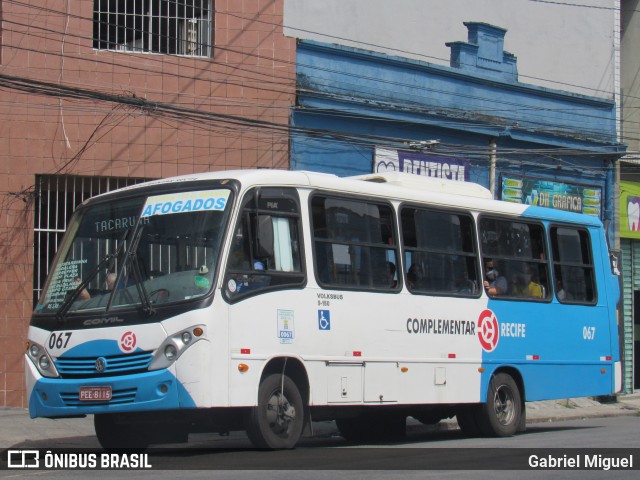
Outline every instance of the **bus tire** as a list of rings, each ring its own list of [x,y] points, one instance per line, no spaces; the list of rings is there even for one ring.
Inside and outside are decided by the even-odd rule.
[[[477,419],[482,434],[486,436],[503,437],[513,436],[521,426],[522,404],[520,392],[516,383],[511,376],[505,373],[499,373],[493,376],[489,384],[486,403],[482,404]]]
[[[521,403],[521,408],[520,421],[517,430],[518,434],[526,431],[526,407],[523,399]]]
[[[94,417],[94,426],[97,438],[101,446],[106,450],[134,450],[143,451],[147,449],[150,443],[151,439],[150,433],[146,425],[141,425],[129,423],[117,423],[115,414],[96,414]]]
[[[304,423],[305,410],[301,394],[295,382],[286,375],[278,374],[271,374],[260,383],[258,394],[258,405],[251,409],[246,419],[246,430],[250,440],[257,448],[280,449],[289,449],[295,447],[302,434]]]

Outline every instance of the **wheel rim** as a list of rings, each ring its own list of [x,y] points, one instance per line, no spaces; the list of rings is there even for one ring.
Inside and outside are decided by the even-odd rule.
[[[499,423],[504,426],[509,425],[513,422],[516,414],[515,409],[515,404],[513,391],[507,385],[501,385],[496,390],[493,403],[495,416]]]
[[[295,421],[296,415],[295,407],[290,403],[285,395],[278,391],[276,391],[271,396],[266,406],[266,418],[270,428],[275,434],[282,436],[288,433],[290,425]]]

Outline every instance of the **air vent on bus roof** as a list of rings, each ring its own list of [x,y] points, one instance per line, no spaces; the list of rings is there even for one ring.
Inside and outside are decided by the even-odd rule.
[[[474,183],[435,178],[399,172],[387,172],[349,177],[353,179],[366,181],[376,183],[384,183],[418,190],[445,193],[491,199],[493,198],[491,192],[486,188]]]

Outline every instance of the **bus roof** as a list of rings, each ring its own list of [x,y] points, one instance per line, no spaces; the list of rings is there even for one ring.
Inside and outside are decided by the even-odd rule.
[[[489,190],[474,183],[432,178],[396,172],[391,172],[350,177],[339,177],[333,174],[305,171],[295,171],[268,169],[246,169],[244,170],[229,170],[201,173],[160,179],[128,186],[121,189],[105,193],[98,197],[110,196],[122,191],[130,191],[153,186],[174,185],[211,180],[236,179],[241,183],[243,190],[255,186],[287,186],[307,188],[320,188],[340,193],[351,193],[391,200],[422,202],[437,206],[456,207],[475,211],[504,214],[556,221],[576,223],[593,226],[603,225],[598,217],[548,208],[494,200]]]

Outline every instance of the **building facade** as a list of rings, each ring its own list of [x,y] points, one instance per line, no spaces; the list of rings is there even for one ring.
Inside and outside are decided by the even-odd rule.
[[[622,254],[622,269],[623,277],[622,322],[625,333],[623,347],[625,363],[628,367],[626,380],[627,390],[640,389],[640,231],[638,224],[640,189],[640,75],[640,53],[637,47],[640,41],[640,2],[636,0],[621,0],[621,7],[621,105],[622,117],[620,134],[622,142],[628,145],[628,151],[621,163],[620,174],[619,243]]]
[[[451,67],[442,67],[419,61],[347,47],[310,41],[299,41],[297,51],[298,100],[292,118],[291,167],[347,175],[396,170],[429,176],[439,176],[478,183],[491,189],[496,198],[595,215],[608,225],[610,240],[614,240],[616,160],[625,153],[625,147],[617,141],[615,101],[530,85],[518,81],[516,56],[503,50],[505,29],[484,23],[466,22],[469,40],[451,42]],[[296,128],[304,128],[306,133],[298,134]]]
[[[88,196],[145,179],[232,168],[289,168],[288,119],[295,96],[295,41],[282,33],[283,0],[197,0],[183,1],[140,0],[67,2],[60,0],[1,1],[2,17],[0,71],[0,253],[0,406],[25,406],[23,364],[24,343],[31,311],[48,271],[48,267],[73,208]]]
[[[22,356],[29,317],[73,208],[88,196],[146,179],[232,168],[290,168],[307,169],[349,175],[392,168],[480,183],[491,188],[497,198],[552,205],[556,196],[559,208],[587,209],[609,224],[610,237],[614,237],[616,163],[625,148],[617,139],[618,101],[617,25],[620,0],[538,2],[505,0],[453,0],[445,2],[366,0],[189,0],[137,0],[78,2],[0,0],[0,203],[0,252],[3,264],[0,291],[0,406],[25,406]]]
[[[496,198],[581,212],[599,217],[607,227],[610,248],[618,250],[618,184],[619,160],[626,152],[626,144],[620,140],[620,1],[565,2],[455,1],[437,5],[409,1],[413,8],[396,13],[393,6],[378,2],[349,2],[329,1],[322,10],[311,2],[287,2],[285,12],[285,32],[299,37],[297,54],[298,102],[292,117],[292,126],[316,130],[315,136],[293,134],[291,168],[317,170],[346,176],[392,169],[475,182],[490,188]],[[623,330],[624,392],[633,391],[633,331],[627,318]],[[631,267],[630,255],[622,255],[623,271]],[[461,26],[467,30],[462,35],[452,36]],[[356,15],[361,19],[355,26],[349,22]],[[628,291],[624,304],[629,312]]]
[[[285,34],[301,39],[346,46],[421,61],[440,66],[450,66],[450,49],[445,43],[466,39],[468,30],[463,23],[471,21],[500,26],[508,31],[505,41],[505,50],[517,54],[519,78],[522,83],[597,97],[611,99],[616,95],[618,70],[616,54],[619,47],[616,33],[619,28],[620,0],[586,0],[578,2],[570,0],[449,0],[445,2],[414,0],[391,2],[384,0],[325,0],[321,2],[310,0],[285,0]],[[623,0],[623,7],[625,2],[637,4],[637,0]]]

